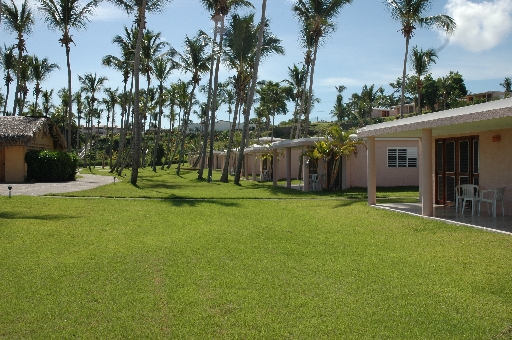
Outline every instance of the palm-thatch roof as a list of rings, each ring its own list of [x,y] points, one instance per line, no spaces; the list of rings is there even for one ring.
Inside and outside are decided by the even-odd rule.
[[[29,147],[34,137],[35,133],[41,130],[51,135],[54,141],[54,149],[61,150],[65,150],[65,140],[59,129],[50,118],[46,117],[4,116],[3,116],[0,119],[0,145],[22,145]]]

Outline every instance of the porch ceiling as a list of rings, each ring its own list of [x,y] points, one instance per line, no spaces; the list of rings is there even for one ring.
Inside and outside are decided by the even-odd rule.
[[[421,137],[422,133],[422,129],[432,129],[432,135],[435,136],[478,133],[483,131],[512,128],[512,98],[450,110],[417,116],[384,123],[367,126],[357,131],[358,136],[362,138],[374,136],[383,137]]]

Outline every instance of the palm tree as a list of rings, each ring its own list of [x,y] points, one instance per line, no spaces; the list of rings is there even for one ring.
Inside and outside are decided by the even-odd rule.
[[[500,86],[504,87],[505,91],[505,98],[508,98],[510,94],[511,91],[512,93],[512,79],[509,77],[505,77],[505,78],[503,82],[504,83],[500,83]]]
[[[258,76],[259,65],[263,50],[263,46],[265,27],[267,22],[266,17],[266,0],[262,0],[261,18],[258,30],[258,40],[254,59],[251,85],[247,99],[244,114],[244,121],[242,134],[242,138],[239,150],[239,155],[235,172],[234,185],[240,185],[240,179],[245,147],[249,130],[249,121],[250,113],[254,97]]]
[[[268,29],[268,21],[264,19],[262,27],[262,37],[261,46],[258,50],[259,39],[259,35],[261,24],[257,25],[254,24],[254,14],[250,14],[243,16],[237,14],[233,14],[225,32],[225,37],[226,49],[224,52],[224,60],[228,67],[235,70],[236,74],[234,78],[235,94],[235,104],[233,122],[231,128],[227,151],[226,164],[224,167],[221,181],[228,182],[228,172],[229,157],[233,140],[237,117],[241,108],[247,100],[247,87],[250,83],[255,71],[256,61],[259,65],[261,59],[273,53],[284,54],[284,50],[280,44],[282,42],[270,33]],[[250,108],[244,116],[248,129]]]
[[[290,139],[293,139],[294,125],[300,126],[301,113],[300,107],[304,85],[306,81],[306,67],[299,68],[295,63],[292,68],[288,67],[288,74],[289,78],[284,80],[292,89],[294,93],[294,111],[292,120],[292,124],[290,134]],[[299,129],[297,127],[297,132]]]
[[[20,98],[19,100],[22,91],[21,86],[21,74],[24,60],[23,55],[26,50],[26,46],[24,37],[32,32],[32,27],[34,24],[34,17],[27,0],[24,0],[19,11],[14,1],[12,0],[10,5],[6,3],[2,4],[2,10],[5,18],[4,22],[8,30],[16,34],[18,41],[16,47],[18,49],[18,53],[16,75],[16,88],[14,102],[13,115],[16,115],[16,107],[18,107],[18,115],[21,115],[22,108]]]
[[[41,61],[37,56],[33,55],[31,59],[30,71],[33,79],[35,81],[34,94],[35,98],[34,107],[34,111],[37,111],[38,103],[38,99],[42,91],[40,86],[41,82],[47,79],[51,72],[52,72],[56,69],[61,69],[58,65],[54,63],[49,63],[48,58],[43,58]]]
[[[333,32],[335,29],[334,19],[340,11],[343,6],[352,2],[352,0],[297,0],[293,7],[294,12],[301,22],[304,30],[303,34],[312,40],[313,53],[311,61],[311,67],[309,83],[309,87],[305,117],[305,132],[307,133],[309,126],[309,118],[311,111],[311,106],[313,90],[313,81],[318,49],[321,39]]]
[[[409,42],[412,37],[417,26],[422,27],[432,28],[434,27],[444,31],[448,34],[452,34],[456,27],[454,19],[447,15],[442,14],[431,16],[425,16],[426,13],[431,7],[433,0],[384,0],[390,10],[393,19],[400,22],[401,26],[401,31],[406,40],[406,45],[403,66],[402,84],[401,93],[401,104],[400,117],[403,118],[404,107],[405,103],[405,88],[406,70]]]
[[[210,39],[206,33],[201,31],[193,38],[189,38],[188,35],[185,39],[185,54],[180,54],[174,50],[174,52],[178,59],[178,64],[180,69],[187,73],[191,73],[192,75],[191,79],[192,87],[188,100],[189,100],[187,108],[182,121],[182,135],[179,158],[176,174],[180,174],[181,163],[184,155],[185,138],[188,130],[188,122],[192,108],[195,90],[201,79],[201,75],[209,70],[209,56],[206,50],[210,42]]]
[[[152,71],[155,77],[159,81],[158,90],[158,122],[156,134],[155,139],[155,146],[153,151],[152,166],[154,172],[156,172],[156,160],[161,128],[161,122],[163,113],[164,99],[164,82],[168,79],[172,72],[177,66],[169,57],[162,56],[157,58],[152,61]]]
[[[271,130],[271,142],[273,142],[273,136],[275,115],[280,114],[285,115],[288,111],[287,102],[293,95],[289,93],[292,91],[291,87],[283,86],[278,82],[268,81],[261,81],[256,91],[259,96],[259,106],[258,110],[264,115],[267,120],[267,126],[269,122],[271,116],[272,117]]]
[[[137,25],[137,37],[134,55],[133,65],[134,83],[135,88],[133,102],[134,128],[132,147],[132,172],[130,181],[134,186],[137,182],[139,165],[141,156],[141,136],[140,101],[140,85],[139,81],[141,54],[142,38],[146,23],[146,12],[159,12],[162,10],[166,0],[109,0],[116,5],[122,7],[129,14],[135,14],[135,22]]]
[[[79,154],[80,146],[80,128],[81,130],[80,122],[82,117],[84,103],[82,97],[82,92],[78,90],[75,94],[73,99],[76,104],[77,116],[77,129],[78,127],[77,134],[77,141],[76,146],[77,150],[77,154]]]
[[[338,94],[337,93],[335,104],[332,111],[331,112],[331,116],[335,117],[339,124],[343,123],[348,114],[348,110],[347,108],[343,103],[343,96],[342,94],[345,89],[346,91],[346,86],[342,85],[338,86],[335,86],[335,88]]]
[[[438,58],[436,51],[434,49],[430,48],[425,51],[419,49],[415,46],[412,50],[410,58],[412,63],[412,67],[416,74],[417,79],[416,86],[418,97],[418,114],[422,115],[421,98],[421,93],[423,85],[421,79],[421,77],[427,74],[429,70],[432,63],[436,63],[435,59]]]
[[[94,75],[90,73],[86,73],[83,77],[78,75],[79,81],[81,84],[81,91],[89,95],[87,99],[88,105],[88,110],[89,122],[91,123],[93,118],[97,115],[99,111],[95,108],[95,104],[98,99],[96,98],[96,94],[102,90],[104,86],[104,84],[108,79],[103,76],[98,77],[96,73]],[[87,143],[86,141],[85,149],[87,158]],[[92,123],[91,126],[90,124],[92,134]],[[91,141],[92,143],[92,136]]]
[[[16,57],[14,54],[14,46],[7,47],[4,43],[4,48],[0,52],[0,66],[4,69],[5,75],[4,73],[4,78],[6,89],[6,94],[4,103],[3,108],[3,116],[7,116],[7,104],[9,97],[10,85],[14,79],[12,78],[11,71],[15,71],[17,62]]]
[[[220,65],[220,58],[222,54],[223,46],[223,34],[220,34],[217,53],[215,53],[215,49],[217,41],[218,26],[220,22],[220,32],[224,32],[225,19],[231,9],[235,9],[245,7],[253,8],[253,5],[248,0],[200,0],[203,5],[211,14],[211,18],[214,22],[214,34],[210,64],[210,74],[205,118],[206,123],[210,117],[210,145],[209,156],[211,161],[213,159],[213,149],[215,126],[215,115],[217,108],[218,76]],[[205,158],[208,135],[205,130],[203,145],[203,156],[200,168],[198,174],[198,178],[202,179],[203,172],[206,156]],[[213,165],[210,161],[208,169],[208,181],[211,181]],[[212,77],[214,77],[213,86],[213,94],[212,91]],[[215,63],[215,74],[213,74],[214,65]],[[215,55],[217,56],[216,62]]]
[[[112,123],[111,128],[110,149],[109,166],[112,170],[113,143],[114,133],[115,111],[115,107],[119,101],[119,97],[118,88],[114,89],[109,88],[105,88],[104,93],[105,91],[106,97],[102,101],[105,106],[107,110],[107,138],[108,136],[108,124],[111,117]],[[105,147],[105,156],[107,153],[107,144]]]
[[[44,114],[45,117],[48,117],[50,112],[50,110],[52,110],[54,106],[52,102],[53,93],[53,89],[49,90],[51,91],[45,90],[43,91],[41,96],[42,98],[42,107]]]
[[[98,0],[92,0],[84,5],[78,0],[39,0],[40,4],[39,9],[43,14],[48,27],[53,30],[58,30],[63,34],[59,41],[65,48],[68,77],[68,97],[72,99],[72,81],[70,61],[70,46],[74,42],[70,33],[70,29],[85,29],[90,17],[93,13],[99,2]],[[71,123],[73,115],[72,112],[72,100],[69,100],[68,117],[68,136],[67,143],[69,152],[71,149]]]
[[[117,44],[121,51],[122,58],[111,55],[105,56],[102,60],[102,64],[106,66],[111,67],[123,73],[123,93],[121,97],[121,130],[119,144],[118,155],[115,166],[109,171],[112,173],[117,170],[120,176],[122,172],[121,163],[123,158],[126,141],[126,134],[127,132],[125,127],[131,110],[132,101],[127,99],[132,97],[133,86],[134,82],[133,71],[134,71],[133,67],[134,55],[138,33],[137,29],[128,29],[125,25],[124,29],[125,33],[124,36],[117,35],[113,38],[112,43]],[[128,94],[127,84],[131,77],[131,86]]]

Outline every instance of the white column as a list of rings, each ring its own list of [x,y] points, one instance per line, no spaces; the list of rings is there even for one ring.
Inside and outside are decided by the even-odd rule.
[[[286,186],[287,188],[291,188],[291,148],[286,148],[285,156],[286,160],[286,176],[287,182]]]
[[[277,186],[278,182],[279,172],[279,167],[278,150],[276,149],[273,150],[272,163],[272,169],[273,185],[276,186]]]
[[[376,205],[376,156],[375,137],[367,137],[367,185],[368,201],[368,205]]]
[[[422,197],[422,216],[433,216],[433,192],[432,169],[432,129],[422,129],[421,147],[422,153],[421,176],[421,181],[420,181],[422,189],[421,193]]]
[[[245,154],[244,157],[245,157],[244,168],[245,175],[245,179],[248,180],[249,168],[249,158],[248,154]]]
[[[253,156],[252,159],[252,180],[255,181],[256,181],[256,161],[257,163],[256,153],[253,153],[252,156]]]

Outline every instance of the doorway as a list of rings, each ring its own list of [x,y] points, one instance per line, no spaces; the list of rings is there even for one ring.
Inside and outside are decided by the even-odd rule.
[[[462,184],[472,184],[479,185],[479,141],[478,136],[463,137],[440,139],[436,139],[435,160],[436,158],[435,171],[436,175],[435,180],[435,200],[436,204],[447,205],[455,205],[455,186]]]

